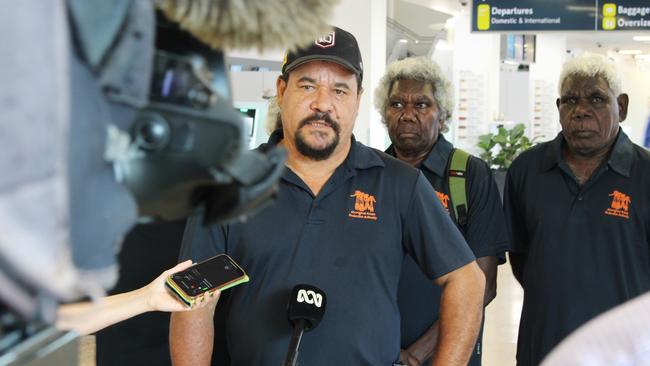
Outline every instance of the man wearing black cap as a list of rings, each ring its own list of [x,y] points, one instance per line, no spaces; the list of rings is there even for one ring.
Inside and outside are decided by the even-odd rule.
[[[352,134],[362,92],[363,65],[355,37],[336,27],[333,32],[318,39],[310,47],[287,54],[276,88],[282,128],[273,133],[267,145],[283,145],[288,153],[287,168],[280,182],[278,203],[245,222],[210,228],[202,228],[195,219],[189,220],[180,257],[199,261],[225,251],[248,271],[251,282],[231,289],[226,330],[232,365],[279,365],[285,357],[293,329],[287,319],[287,305],[292,288],[301,282],[323,289],[327,297],[327,308],[319,326],[303,336],[297,361],[303,365],[391,365],[399,359],[400,346],[399,321],[396,296],[403,257],[408,254],[443,289],[440,336],[433,365],[466,365],[480,325],[484,277],[467,245],[440,204],[431,186],[418,170],[357,142]],[[189,315],[172,314],[170,341],[174,365],[209,365],[213,344],[212,307]]]

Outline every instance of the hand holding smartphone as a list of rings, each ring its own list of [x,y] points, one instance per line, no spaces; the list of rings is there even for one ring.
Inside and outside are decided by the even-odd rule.
[[[172,292],[178,296],[180,300],[189,306],[192,307],[197,299],[205,293],[214,290],[224,290],[249,281],[249,278],[243,269],[231,258],[225,254],[220,254],[216,256],[194,265],[185,270],[175,273],[169,276],[166,281],[166,285]]]

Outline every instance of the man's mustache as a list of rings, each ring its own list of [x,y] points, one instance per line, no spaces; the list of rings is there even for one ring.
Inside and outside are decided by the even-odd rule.
[[[299,127],[300,128],[304,127],[311,122],[316,122],[321,121],[327,123],[336,133],[340,133],[340,127],[339,123],[332,118],[328,113],[316,113],[307,117],[300,122]]]

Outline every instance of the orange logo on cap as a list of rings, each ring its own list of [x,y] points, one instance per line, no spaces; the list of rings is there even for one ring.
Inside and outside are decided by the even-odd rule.
[[[606,209],[605,214],[622,218],[629,219],[629,205],[631,202],[631,197],[617,190],[614,190],[608,197],[613,197],[611,207]]]
[[[378,220],[374,210],[374,204],[377,202],[374,196],[363,192],[358,190],[356,190],[354,194],[349,197],[355,197],[355,202],[354,209],[349,213],[349,217],[354,218],[359,218],[371,220]]]

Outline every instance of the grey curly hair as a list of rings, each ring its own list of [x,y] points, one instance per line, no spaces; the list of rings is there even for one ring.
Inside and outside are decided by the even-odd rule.
[[[391,87],[395,81],[404,79],[411,80],[421,80],[432,84],[434,92],[434,97],[437,103],[440,114],[441,132],[448,132],[448,122],[451,118],[453,110],[453,93],[451,83],[447,80],[439,66],[430,59],[423,57],[417,57],[415,58],[408,58],[391,63],[387,68],[385,74],[380,81],[379,85],[375,91],[375,107],[382,117],[384,124],[386,123],[385,112]]]
[[[577,75],[589,77],[594,77],[599,76],[603,78],[607,81],[609,87],[617,97],[622,93],[622,75],[620,69],[615,62],[603,55],[586,52],[577,57],[566,62],[563,66],[558,86],[559,93],[561,94],[563,84],[567,78],[573,75]]]
[[[276,130],[282,128],[282,123],[280,115],[280,108],[277,101],[277,97],[275,96],[269,99],[268,109],[265,124],[265,129],[268,134],[272,133]]]

